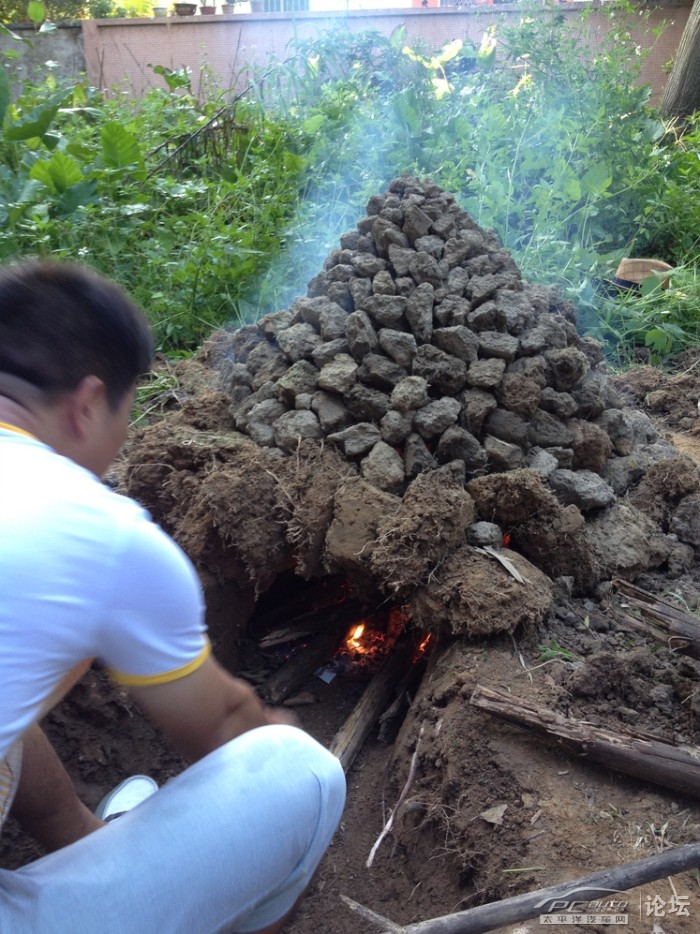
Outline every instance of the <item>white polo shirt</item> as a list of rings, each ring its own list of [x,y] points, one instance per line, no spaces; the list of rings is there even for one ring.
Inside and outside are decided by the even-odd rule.
[[[66,674],[80,662],[94,657],[104,662],[117,682],[127,685],[146,685],[174,680],[198,668],[209,653],[201,588],[194,568],[182,551],[149,517],[137,503],[106,488],[96,476],[25,433],[0,427],[0,763],[23,733],[56,702],[55,691]]]

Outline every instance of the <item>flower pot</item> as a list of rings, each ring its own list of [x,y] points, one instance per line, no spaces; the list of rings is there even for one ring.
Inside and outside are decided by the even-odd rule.
[[[185,16],[194,15],[196,11],[197,5],[194,3],[174,3],[175,14],[179,16]]]
[[[168,11],[168,7],[164,6],[155,6],[152,11],[154,17],[163,17],[167,16]]]
[[[221,5],[221,10],[223,14],[231,14],[235,12],[235,4],[231,3],[225,3]]]
[[[203,15],[212,15],[216,13],[216,5],[202,5],[200,8],[200,13]]]

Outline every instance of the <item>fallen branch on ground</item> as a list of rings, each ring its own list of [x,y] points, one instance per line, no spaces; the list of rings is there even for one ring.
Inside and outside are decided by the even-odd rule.
[[[501,719],[555,739],[557,743],[590,760],[624,773],[689,795],[700,796],[700,747],[675,745],[649,735],[606,730],[583,721],[572,720],[560,714],[506,694],[477,685],[471,697],[472,704]]]
[[[626,891],[662,878],[700,867],[700,842],[667,850],[653,856],[617,867],[599,871],[591,875],[457,913],[403,926],[397,925],[342,896],[343,902],[377,925],[385,925],[382,934],[484,934],[509,924],[533,918],[550,912],[553,904],[565,901],[590,901],[609,897],[611,893]]]
[[[610,607],[618,620],[666,645],[671,649],[700,660],[700,619],[693,615],[623,580],[616,580],[613,585],[615,591],[625,598],[625,604]],[[641,614],[640,618],[621,610],[627,607],[637,610]]]

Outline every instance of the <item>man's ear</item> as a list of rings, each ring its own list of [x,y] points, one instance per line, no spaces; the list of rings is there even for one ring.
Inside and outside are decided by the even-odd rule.
[[[74,436],[81,440],[88,436],[105,399],[106,392],[104,382],[95,375],[88,375],[82,379],[75,389],[66,396],[67,416]]]

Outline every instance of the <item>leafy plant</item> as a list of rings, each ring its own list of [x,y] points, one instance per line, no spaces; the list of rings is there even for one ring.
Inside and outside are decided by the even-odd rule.
[[[666,359],[700,343],[700,269],[695,258],[690,262],[664,275],[656,274],[643,281],[640,291],[621,291],[614,299],[608,298],[601,302],[598,323],[590,329],[590,333],[608,347],[612,361],[622,367],[639,361],[640,357],[652,364],[658,364]]]
[[[607,38],[592,34],[586,42],[558,8],[524,5],[518,26],[489,29],[480,48],[458,38],[433,51],[408,42],[403,26],[389,37],[339,28],[323,35],[291,43],[286,58],[250,75],[248,91],[235,97],[205,80],[206,93],[194,96],[188,70],[154,66],[163,84],[136,101],[117,88],[106,98],[82,82],[62,85],[49,69],[12,99],[9,57],[0,69],[0,261],[30,253],[79,259],[120,281],[149,312],[161,349],[195,348],[213,328],[284,307],[303,291],[343,232],[355,226],[369,198],[402,171],[430,177],[453,194],[481,225],[494,228],[528,279],[559,285],[578,308],[580,327],[607,342],[618,361],[630,360],[641,350],[656,361],[697,338],[696,263],[700,194],[700,123],[682,132],[668,128],[648,104],[648,91],[637,83],[639,58],[627,27],[643,27],[643,17],[627,4],[607,3],[600,14],[614,17]],[[612,297],[599,288],[623,256],[658,255],[679,267],[668,289]]]
[[[548,644],[541,644],[537,646],[539,653],[538,660],[543,662],[557,659],[567,661],[576,661],[580,658],[574,653],[560,645],[556,639],[551,639]]]

